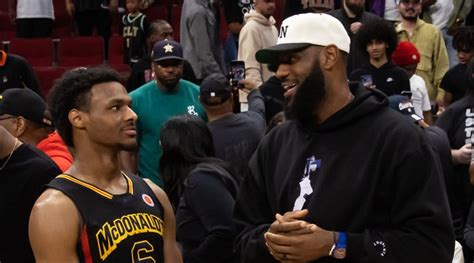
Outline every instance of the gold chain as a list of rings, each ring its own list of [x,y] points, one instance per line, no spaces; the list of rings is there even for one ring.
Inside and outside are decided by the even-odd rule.
[[[19,141],[18,138],[14,138],[16,139],[15,142],[13,149],[12,149],[3,165],[2,166],[1,168],[0,166],[0,170],[1,172],[9,161],[12,155],[16,148]]]

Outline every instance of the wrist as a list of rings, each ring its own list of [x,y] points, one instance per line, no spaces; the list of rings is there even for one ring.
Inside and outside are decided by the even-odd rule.
[[[347,233],[345,232],[339,232],[334,235],[335,236],[335,240],[337,240],[333,245],[330,252],[330,256],[337,259],[343,259],[346,257],[347,245]]]

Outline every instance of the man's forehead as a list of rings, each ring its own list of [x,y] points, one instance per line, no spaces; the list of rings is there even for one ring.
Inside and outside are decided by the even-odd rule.
[[[107,100],[107,99],[119,97],[124,97],[122,96],[128,97],[128,94],[125,88],[121,83],[117,82],[106,82],[104,83],[94,84],[91,90],[91,99]]]

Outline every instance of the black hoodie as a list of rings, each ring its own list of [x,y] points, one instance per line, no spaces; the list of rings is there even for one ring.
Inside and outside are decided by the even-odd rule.
[[[305,220],[330,231],[344,231],[348,233],[346,262],[451,262],[454,249],[454,237],[447,200],[440,173],[430,146],[426,142],[421,129],[387,106],[387,98],[380,92],[352,86],[355,94],[353,101],[319,125],[306,127],[294,120],[282,124],[264,138],[250,162],[249,173],[241,185],[234,212],[234,217],[239,235],[236,240],[235,247],[243,262],[276,262],[267,250],[263,236],[275,219],[275,214],[292,211],[300,191],[299,184],[307,169],[311,183],[312,193],[307,197],[303,208],[308,208],[309,214]],[[330,257],[325,257],[315,262],[340,262]]]

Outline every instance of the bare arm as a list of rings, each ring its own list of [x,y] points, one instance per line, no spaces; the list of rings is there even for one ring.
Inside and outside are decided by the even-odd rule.
[[[125,172],[133,174],[137,174],[137,152],[133,151],[121,151],[119,154],[120,161],[121,163],[121,167]]]
[[[76,246],[79,240],[81,225],[81,218],[79,213],[73,202],[68,197],[58,190],[48,189],[40,196],[33,207],[30,217],[29,226],[29,238],[34,254],[37,263],[56,263],[69,262],[71,263],[80,262],[76,251]]]
[[[74,4],[72,0],[65,0],[66,9],[69,16],[73,17],[74,13],[74,8],[75,10]]]
[[[164,243],[164,253],[165,263],[183,263],[180,250],[178,248],[176,241],[176,223],[174,213],[168,198],[165,192],[159,187],[150,180],[144,179],[153,191],[156,196],[162,205],[164,209],[164,224],[165,228],[163,237]]]

